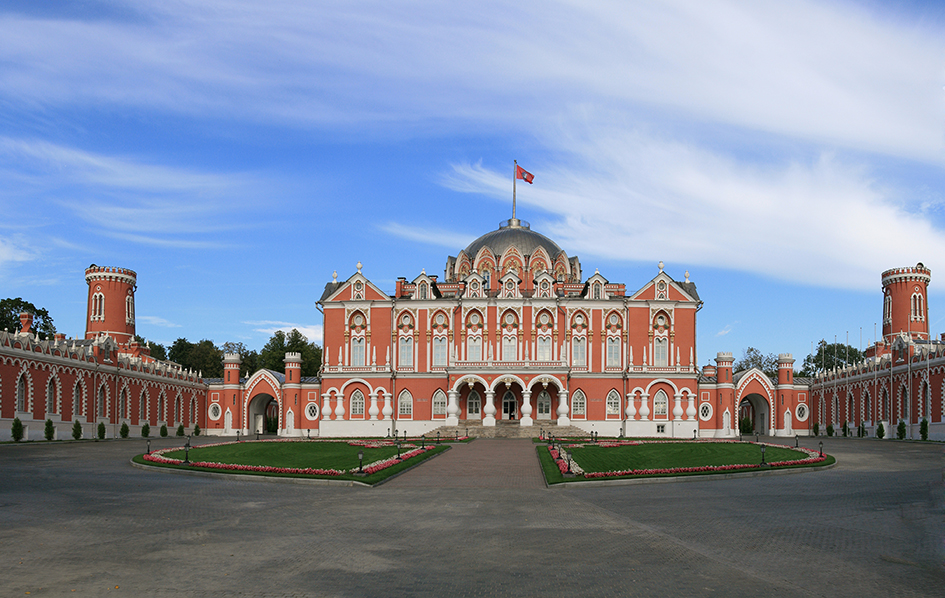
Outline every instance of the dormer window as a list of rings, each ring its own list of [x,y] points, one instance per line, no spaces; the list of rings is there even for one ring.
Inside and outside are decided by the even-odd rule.
[[[594,285],[593,290],[593,298],[598,300],[601,299],[602,291],[601,286],[599,283]]]
[[[418,292],[418,298],[422,300],[428,299],[427,298],[427,286],[424,282],[419,285]]]

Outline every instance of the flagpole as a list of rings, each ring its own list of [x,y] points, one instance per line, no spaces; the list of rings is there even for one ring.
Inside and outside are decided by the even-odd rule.
[[[513,205],[512,220],[514,221],[516,218],[516,190],[517,168],[517,160],[513,160]]]

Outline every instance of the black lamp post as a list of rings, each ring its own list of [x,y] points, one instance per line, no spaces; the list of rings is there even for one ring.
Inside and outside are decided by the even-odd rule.
[[[820,457],[823,457],[823,443],[821,440],[819,443],[820,453]]]
[[[187,441],[184,448],[185,448],[185,459],[182,464],[188,465],[190,464],[189,459],[189,449],[191,448],[190,441],[190,436],[188,436]]]
[[[761,444],[761,465],[764,466],[766,465],[765,460],[765,448],[766,448],[764,444]]]
[[[363,461],[364,453],[363,449],[358,451],[359,467],[359,473],[363,473]]]
[[[760,438],[759,433],[756,432],[756,443],[759,442]]]
[[[407,432],[408,431],[404,430],[404,434],[403,437],[405,443],[407,439]]]
[[[151,455],[151,442],[150,437],[147,441],[147,454]]]
[[[425,434],[421,436],[421,448],[425,448]]]
[[[799,448],[798,440],[798,436],[796,433],[795,438],[795,448]]]
[[[466,427],[465,430],[465,436],[468,437],[468,427]]]
[[[260,433],[257,429],[256,434],[256,438],[257,442],[259,439],[259,435]]]
[[[396,443],[397,449],[397,459],[400,460],[400,454],[401,446],[400,442],[398,442]]]
[[[565,452],[563,452],[563,455],[566,461],[567,469],[566,473],[571,474],[570,460],[570,456]]]
[[[240,436],[241,430],[237,430],[237,443],[241,442],[240,441]]]
[[[440,433],[441,432],[437,431],[437,436],[436,443],[439,444],[440,442]]]
[[[693,434],[693,440],[696,440],[697,436],[698,429],[694,429]]]

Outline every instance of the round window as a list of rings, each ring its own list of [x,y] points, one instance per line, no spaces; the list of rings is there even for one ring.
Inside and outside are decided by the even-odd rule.
[[[619,319],[617,315],[613,313],[610,317],[610,324],[612,325],[616,325],[619,323]]]
[[[445,317],[443,313],[438,313],[435,318],[435,321],[437,325],[443,325],[445,321]]]
[[[510,325],[514,323],[515,322],[515,318],[513,314],[512,313],[508,313],[505,317],[505,322]]]
[[[306,405],[305,414],[306,418],[310,420],[314,420],[318,418],[319,414],[319,407],[317,403],[311,402]]]
[[[663,315],[659,315],[657,319],[657,325],[663,327],[661,326],[665,326],[665,318]]]
[[[470,285],[470,288],[473,290],[477,290],[479,287],[478,282],[473,281]]]
[[[662,281],[658,283],[657,288],[662,291],[663,290],[665,290],[666,286],[665,282],[662,282]]]
[[[514,287],[514,282],[512,281],[507,281],[506,286],[507,289],[512,290]]]
[[[355,283],[355,289],[357,290],[361,290],[363,287],[363,285],[360,281]]]
[[[575,316],[574,320],[577,325],[579,325],[583,324],[584,320],[583,315],[579,314]]]
[[[807,407],[805,404],[799,404],[796,409],[796,415],[798,421],[806,421],[809,415]]]
[[[406,314],[402,317],[402,324],[405,325],[409,325],[411,321],[410,316]]]
[[[221,408],[219,404],[211,404],[209,411],[209,417],[213,420],[218,420],[221,415]]]
[[[699,414],[701,420],[705,421],[711,418],[712,414],[712,407],[710,403],[706,402],[701,405]]]
[[[549,315],[546,313],[542,313],[539,319],[539,320],[542,325],[546,325],[549,323],[550,319]]]
[[[473,313],[472,315],[471,313],[469,320],[471,324],[475,325],[479,324],[480,320],[479,314],[477,313]]]
[[[541,288],[545,290],[549,289],[549,285],[548,281],[542,281],[541,284]]]
[[[363,319],[362,315],[358,314],[356,316],[355,314],[353,321],[356,326],[360,326],[362,325],[364,320]]]

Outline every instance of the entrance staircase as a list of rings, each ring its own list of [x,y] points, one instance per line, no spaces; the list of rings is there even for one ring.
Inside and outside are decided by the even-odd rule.
[[[573,426],[560,427],[544,421],[543,425],[535,424],[529,427],[523,427],[518,420],[499,420],[494,427],[486,427],[478,420],[460,420],[459,426],[442,426],[425,434],[428,439],[436,437],[438,431],[442,439],[467,435],[471,437],[488,438],[537,438],[543,429],[546,436],[551,434],[557,437],[587,437],[588,433],[580,428]]]

